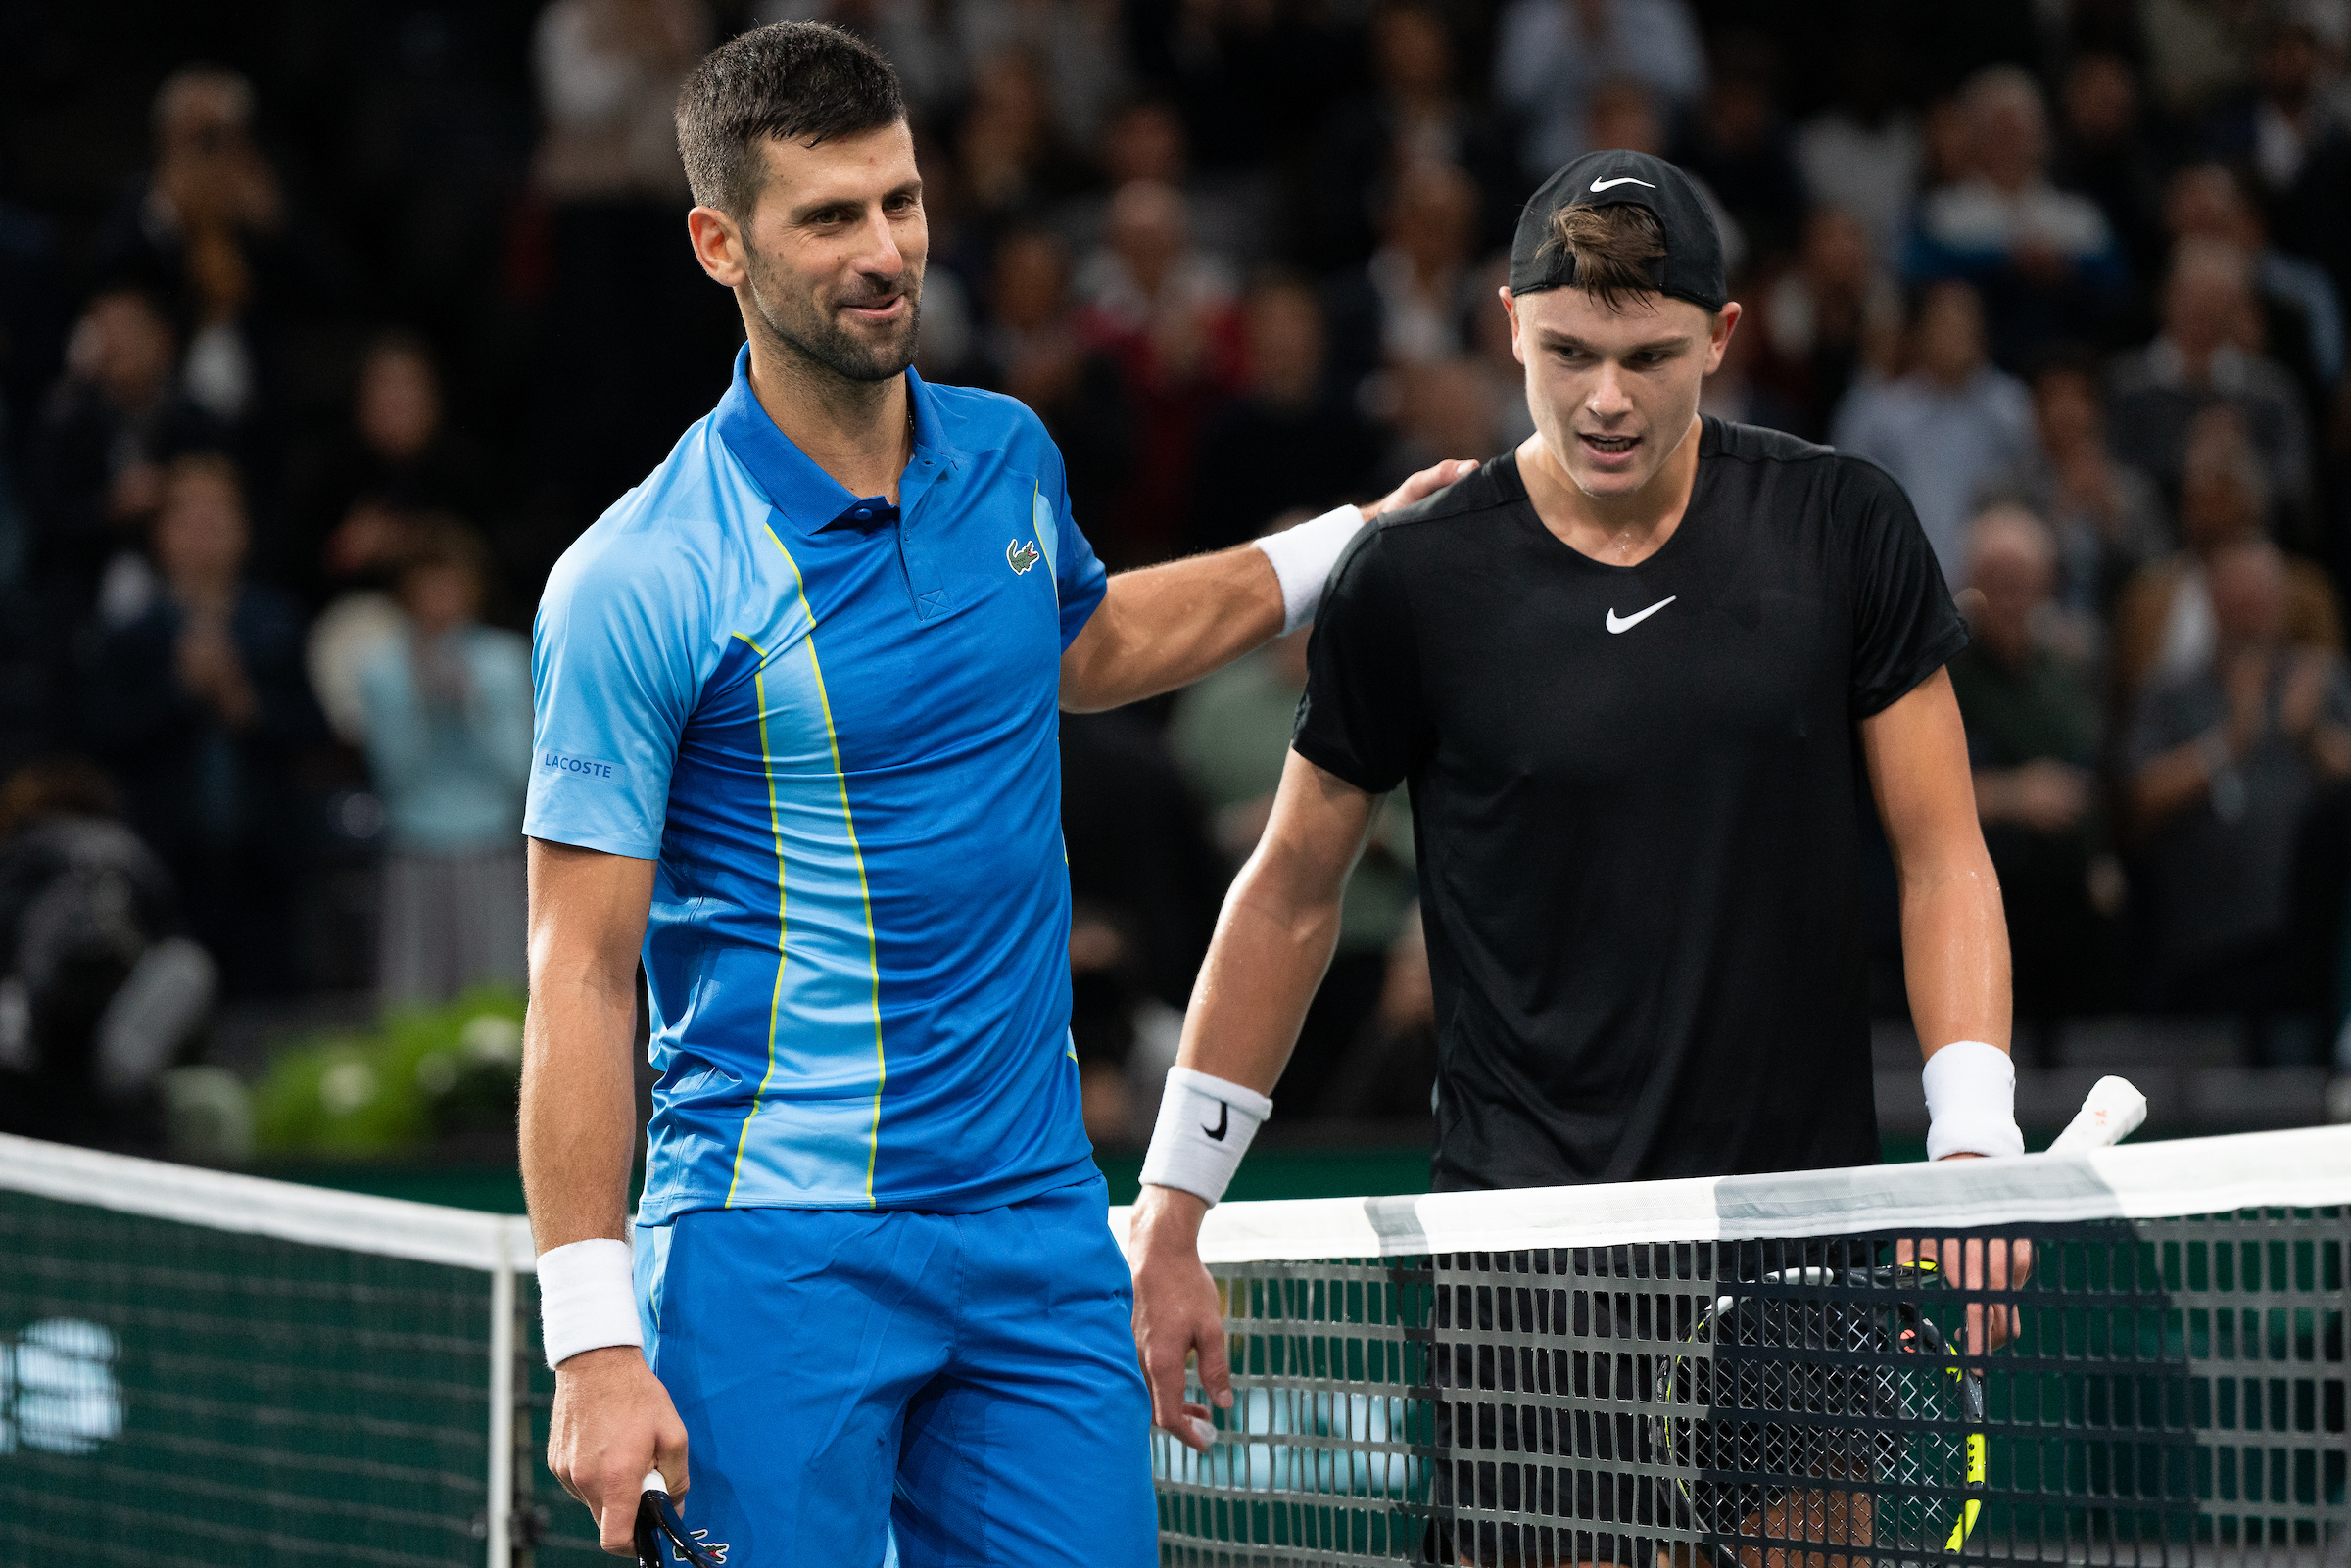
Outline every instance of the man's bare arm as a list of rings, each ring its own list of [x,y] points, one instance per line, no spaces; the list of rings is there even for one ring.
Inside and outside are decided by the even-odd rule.
[[[1092,712],[1121,706],[1186,686],[1267,641],[1282,630],[1285,610],[1281,587],[1267,552],[1251,545],[1121,574],[1111,580],[1103,601],[1062,656],[1059,703],[1069,711]],[[1474,470],[1476,463],[1455,458],[1416,473],[1363,512],[1367,519],[1433,494]]]
[[[1267,1093],[1279,1078],[1336,944],[1341,897],[1348,874],[1366,839],[1378,798],[1354,787],[1292,752],[1289,756],[1265,835],[1228,893],[1187,1012],[1177,1065]],[[1198,1231],[1208,1204],[1193,1193],[1147,1184],[1134,1207],[1129,1235],[1138,1356],[1151,1391],[1154,1422],[1196,1449],[1205,1449],[1187,1418],[1208,1413],[1183,1402],[1185,1359],[1197,1351],[1202,1382],[1220,1408],[1232,1402],[1216,1291],[1198,1258]]]
[[[637,961],[649,907],[653,862],[532,839],[528,841],[530,1003],[526,1022],[520,1114],[521,1165],[536,1247],[542,1254],[583,1240],[625,1239],[629,1178],[635,1153],[634,1052]],[[604,1551],[633,1556],[632,1531],[644,1475],[659,1468],[674,1497],[686,1489],[686,1434],[672,1404],[637,1347],[618,1345],[580,1353],[559,1363],[548,1459],[553,1475],[595,1514]]]
[[[1947,672],[1941,671],[1861,726],[1867,769],[1897,870],[1905,980],[1915,1028],[1925,1058],[1956,1041],[1973,1040],[2006,1051],[2010,1048],[2012,1001],[2008,943],[1998,880],[1984,843],[1974,794],[1964,728]],[[2020,1287],[2032,1269],[2031,1244],[1993,1245],[1951,1237],[1901,1244],[1896,1256],[1934,1259],[1971,1294]],[[1979,1353],[2004,1345],[2015,1330],[2015,1310],[1988,1313],[1980,1296],[1966,1309],[1968,1346]]]
[[[2008,1050],[2011,1030],[2009,948],[1998,882],[1984,842],[1974,796],[1965,733],[1947,672],[1940,671],[1860,727],[1869,778],[1895,860],[1899,886],[1904,977],[1916,1030],[1925,1056],[1955,1040],[1974,1040]]]

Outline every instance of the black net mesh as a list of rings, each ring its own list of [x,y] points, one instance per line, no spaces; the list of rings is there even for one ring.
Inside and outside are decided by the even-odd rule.
[[[1323,1262],[1219,1263],[1236,1396],[1205,1456],[1155,1435],[1163,1563],[1192,1565],[1413,1562],[1540,1565],[1598,1562],[1787,1568],[1973,1560],[2091,1563],[2351,1562],[2351,1505],[2345,1497],[2345,1253],[2351,1211],[2323,1209],[1806,1241],[1716,1242]]]

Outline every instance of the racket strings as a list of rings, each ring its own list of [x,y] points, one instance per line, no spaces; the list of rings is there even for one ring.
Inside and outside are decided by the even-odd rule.
[[[1719,1536],[1944,1551],[1970,1479],[1969,1428],[1982,1422],[1966,1398],[1970,1385],[1947,1361],[1940,1334],[1908,1305],[1758,1295],[1717,1304],[1692,1339],[1711,1352],[1671,1357],[1658,1378],[1660,1402],[1693,1410],[1660,1419],[1655,1443],[1698,1527]],[[1819,1483],[1860,1483],[1862,1491],[1848,1492]]]

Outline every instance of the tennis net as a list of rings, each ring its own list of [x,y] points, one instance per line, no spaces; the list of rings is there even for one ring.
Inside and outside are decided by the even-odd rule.
[[[1223,1307],[1235,1398],[1204,1455],[1154,1433],[1162,1563],[1206,1568],[1409,1562],[1808,1568],[1944,1562],[2351,1564],[2351,1505],[2346,1499],[2345,1245],[2351,1242],[2351,1127],[2166,1142],[2028,1159],[1504,1193],[1223,1205],[1209,1214],[1202,1247]]]
[[[0,1135],[0,1561],[306,1568],[321,1564],[493,1567],[601,1562],[584,1510],[561,1497],[542,1458],[552,1381],[539,1351],[533,1254],[524,1220],[147,1162]]]

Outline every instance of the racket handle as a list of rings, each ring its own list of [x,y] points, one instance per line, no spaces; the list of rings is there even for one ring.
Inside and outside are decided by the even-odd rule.
[[[2113,1146],[2143,1124],[2147,1108],[2146,1098],[2133,1084],[2118,1075],[2102,1076],[2091,1089],[2083,1106],[2066,1129],[2052,1142],[2049,1153]]]
[[[657,1468],[647,1473],[640,1490],[646,1493],[658,1493],[665,1497],[669,1495],[664,1477]]]

